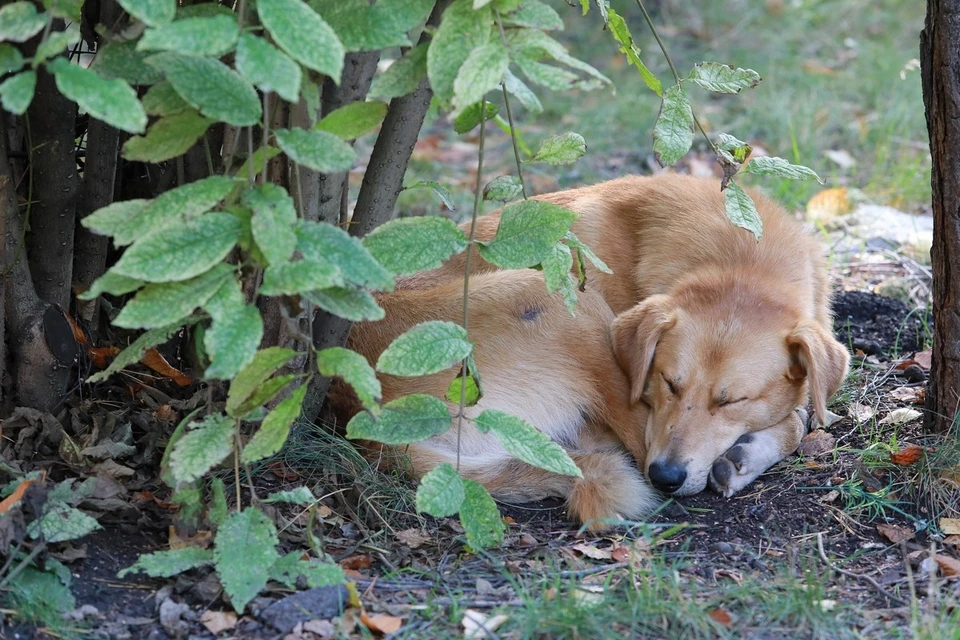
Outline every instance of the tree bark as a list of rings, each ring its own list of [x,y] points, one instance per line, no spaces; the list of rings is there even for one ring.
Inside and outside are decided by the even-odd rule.
[[[930,431],[947,433],[955,421],[960,397],[960,5],[950,0],[928,0],[925,27],[921,33],[920,52],[922,87],[932,160],[932,203],[934,230],[931,257],[933,269],[933,306],[934,340],[932,365],[926,399],[925,425]]]

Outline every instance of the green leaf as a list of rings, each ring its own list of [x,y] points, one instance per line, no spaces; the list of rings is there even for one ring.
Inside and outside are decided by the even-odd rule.
[[[346,430],[348,438],[372,440],[390,445],[400,445],[421,441],[445,432],[450,428],[451,420],[447,407],[442,401],[435,397],[423,394],[406,395],[383,405],[380,417],[375,417],[366,412],[357,413],[349,422]]]
[[[357,289],[346,287],[333,287],[328,289],[306,292],[302,294],[303,298],[332,314],[355,322],[366,321],[375,321],[383,319],[385,312],[377,303],[376,299],[368,292],[362,289]]]
[[[34,67],[46,60],[62,53],[69,47],[79,42],[81,38],[80,29],[77,24],[71,24],[63,31],[55,31],[50,33],[37,47],[33,60]]]
[[[586,144],[584,138],[575,132],[566,132],[549,137],[544,140],[532,161],[544,162],[554,165],[571,165],[586,153]]]
[[[265,503],[289,503],[303,506],[313,505],[317,500],[311,491],[306,486],[299,486],[294,489],[275,492],[271,494],[266,498],[261,501]]]
[[[222,461],[232,452],[235,429],[235,420],[222,414],[209,414],[201,420],[192,422],[191,429],[176,442],[169,459],[170,467],[173,477],[177,483],[188,483],[200,478]]]
[[[328,261],[316,261],[298,260],[300,261],[271,264],[265,271],[260,293],[267,296],[286,295],[297,295],[308,292],[343,285],[343,279],[338,269]]]
[[[581,80],[576,73],[550,65],[527,59],[522,58],[517,61],[517,65],[531,82],[554,91],[562,91],[577,87]]]
[[[359,239],[350,235],[342,229],[328,223],[305,220],[300,220],[296,229],[297,241],[296,250],[307,260],[318,261],[326,259],[337,266],[346,280],[357,285],[375,290],[390,291],[394,288],[394,275],[378,263]]]
[[[143,333],[131,344],[119,354],[115,358],[106,369],[93,375],[85,381],[90,384],[102,381],[129,365],[140,361],[147,349],[167,341],[174,333],[180,330],[185,323],[178,323],[150,330]]]
[[[531,200],[527,200],[509,205],[502,210],[500,222],[496,235],[490,242],[479,244],[480,254],[485,260],[503,268],[527,268],[538,264],[549,255],[556,243],[566,234],[577,217],[576,213],[559,206],[545,202]]]
[[[758,73],[751,69],[736,68],[729,65],[712,62],[704,62],[694,66],[689,75],[689,79],[706,90],[718,93],[731,94],[739,93],[742,89],[755,87],[760,83],[761,79]]]
[[[747,193],[735,183],[731,182],[725,190],[725,207],[727,216],[735,225],[753,233],[758,242],[762,236],[762,221],[752,199]]]
[[[317,116],[320,110],[320,85],[309,77],[306,77],[302,83],[300,95],[306,106],[308,119],[311,125],[315,124],[317,120]]]
[[[488,102],[477,102],[463,109],[459,115],[454,119],[454,130],[459,134],[467,133],[475,128],[483,121],[491,120],[499,113],[499,108],[496,104]],[[485,104],[485,112],[481,112],[481,104]]]
[[[435,517],[446,517],[458,513],[465,498],[465,494],[463,482],[455,468],[446,462],[435,467],[422,477],[416,493],[416,508],[418,512],[426,513]]]
[[[8,44],[0,44],[0,76],[4,75],[8,73],[17,71],[22,68],[25,62],[23,57],[18,48]]]
[[[235,173],[236,178],[245,180],[249,179],[251,175],[256,176],[265,171],[268,161],[281,154],[281,150],[275,147],[268,146],[258,148],[253,155],[247,158]],[[253,166],[253,172],[251,174],[250,167],[251,163]]]
[[[382,399],[382,388],[375,371],[370,365],[364,356],[354,351],[341,347],[331,347],[318,352],[316,356],[318,370],[323,375],[329,377],[340,377],[353,389],[364,408],[376,414],[380,412],[379,406]]]
[[[505,527],[496,504],[490,494],[481,484],[469,479],[463,479],[464,491],[464,499],[460,509],[460,520],[466,533],[469,545],[475,549],[492,548],[503,542]]]
[[[167,116],[190,109],[189,105],[184,101],[169,82],[164,81],[156,84],[149,89],[142,99],[142,104],[147,114],[155,116]]]
[[[236,44],[239,33],[236,17],[219,15],[211,17],[182,18],[174,22],[147,29],[140,38],[136,49],[140,51],[165,51],[182,52],[189,55],[219,57],[231,51]]]
[[[290,429],[293,423],[300,415],[303,402],[308,386],[304,384],[293,391],[292,395],[279,403],[264,419],[260,427],[249,442],[244,447],[241,453],[241,461],[247,463],[254,462],[271,456],[279,452],[289,435]]]
[[[151,577],[158,578],[165,578],[180,574],[188,570],[212,564],[214,560],[213,551],[196,547],[184,547],[176,549],[166,550],[145,554],[141,554],[133,565],[120,571],[116,576],[121,579],[132,573],[142,572]]]
[[[248,603],[255,598],[266,585],[271,569],[280,557],[276,548],[279,542],[275,526],[261,510],[249,506],[245,511],[232,513],[216,532],[214,554],[217,573],[233,607],[238,613],[242,612]]]
[[[235,417],[248,418],[253,413],[271,401],[292,382],[300,379],[302,376],[295,374],[286,374],[277,376],[270,378],[261,384],[250,397],[243,401],[231,415]]]
[[[384,102],[374,101],[359,101],[342,106],[327,115],[314,126],[316,130],[329,132],[344,140],[352,140],[374,130],[383,120],[387,112],[388,105]]]
[[[276,130],[275,135],[278,145],[294,162],[323,173],[328,173],[342,171],[348,171],[356,161],[356,154],[352,147],[338,137],[328,132],[296,128]]]
[[[188,220],[180,225],[162,229],[139,240],[127,249],[113,268],[116,273],[148,282],[170,282],[186,280],[207,271],[226,257],[235,245],[240,233],[240,219],[228,213],[213,212]]]
[[[81,19],[81,8],[84,0],[43,0],[42,4],[46,10],[50,12],[53,16],[79,23]]]
[[[394,0],[372,4],[362,0],[311,0],[310,5],[326,19],[339,37],[347,51],[372,51],[395,47],[406,47],[412,45],[406,33],[416,27],[422,25],[428,16],[435,3],[430,0]]]
[[[132,16],[147,25],[155,26],[173,21],[176,12],[177,4],[176,0],[118,0],[119,4]]]
[[[8,591],[7,597],[12,601],[10,606],[15,607],[21,615],[25,613],[50,612],[51,619],[59,622],[61,613],[76,609],[76,601],[69,588],[69,581],[62,576],[49,571],[42,571],[31,566],[25,566],[16,577],[11,574],[11,579],[6,587]],[[48,567],[59,563],[51,558],[45,562]],[[67,578],[69,578],[69,570],[67,570]]]
[[[823,184],[824,182],[815,171],[805,166],[792,164],[783,158],[777,157],[762,156],[760,157],[752,158],[746,167],[747,172],[759,175],[770,175],[782,178],[805,180],[809,178],[814,178]]]
[[[520,460],[536,467],[562,475],[582,477],[582,473],[563,448],[529,423],[518,417],[498,410],[489,409],[480,413],[475,420],[476,427],[483,433],[493,432],[507,451]]]
[[[285,54],[270,44],[265,39],[245,32],[240,36],[236,53],[236,67],[241,74],[264,92],[274,92],[288,102],[295,103],[299,100],[303,73],[300,66]]]
[[[448,321],[427,321],[414,326],[396,338],[391,343],[380,355],[376,365],[377,371],[391,375],[409,377],[427,375],[451,368],[470,354],[473,346],[467,339],[467,332],[463,327]]]
[[[126,227],[130,226],[131,222],[151,201],[140,199],[135,199],[113,203],[95,211],[82,219],[81,224],[85,227],[101,235],[113,236]]]
[[[297,219],[294,202],[284,188],[270,182],[244,191],[240,201],[254,212],[251,224],[253,236],[258,246],[270,264],[281,263],[290,259],[296,247],[297,240],[293,226]]]
[[[533,114],[538,114],[542,112],[543,108],[542,104],[534,92],[520,79],[508,70],[504,77],[504,86],[509,94],[517,98],[524,107]]]
[[[8,4],[0,9],[0,41],[25,42],[41,31],[46,24],[48,17],[44,14],[38,14],[33,2],[19,1]]]
[[[370,252],[377,262],[396,275],[403,275],[436,268],[453,255],[462,252],[467,247],[467,239],[461,230],[449,219],[437,217],[413,217],[392,220],[375,229],[362,240],[363,244]]]
[[[159,284],[148,284],[132,300],[128,301],[113,322],[115,326],[132,329],[136,328],[153,329],[181,321],[207,302],[220,288],[233,272],[233,266],[221,263],[205,273],[185,281]]]
[[[584,243],[572,232],[568,232],[564,238],[569,246],[578,250],[578,255],[582,254],[582,256],[587,258],[597,269],[607,274],[613,274],[613,272],[592,250],[589,246]]]
[[[420,188],[428,188],[434,193],[449,210],[456,211],[456,206],[453,200],[453,196],[447,188],[440,183],[435,181],[423,180],[403,188],[406,190]]]
[[[470,373],[465,377],[466,381],[466,388],[463,384],[464,378],[462,372],[452,379],[444,398],[449,402],[459,405],[463,393],[465,407],[470,407],[474,406],[478,403],[482,396],[480,389],[475,377]]]
[[[279,47],[290,56],[308,68],[330,77],[335,83],[339,84],[345,52],[344,48],[335,32],[317,13],[301,0],[257,0],[257,10],[262,23]]]
[[[474,12],[471,0],[457,0],[444,11],[440,24],[430,44],[427,56],[427,69],[431,87],[436,97],[443,103],[450,102],[454,96],[454,85],[459,71],[473,50],[490,42],[493,32],[493,16],[489,6]]]
[[[146,59],[154,54],[147,52],[140,52],[136,50],[136,42],[110,42],[98,47],[96,58],[89,68],[102,77],[108,79],[120,79],[132,84],[148,85],[160,82],[163,78],[163,73],[146,63]]]
[[[61,502],[45,505],[43,517],[30,523],[27,527],[27,533],[34,539],[42,539],[47,543],[54,543],[75,540],[103,527],[95,519],[79,510]]]
[[[37,76],[34,70],[26,70],[8,78],[0,84],[0,102],[5,110],[16,115],[23,115],[32,101],[35,92]]]
[[[228,513],[228,506],[226,498],[226,492],[224,480],[218,477],[213,477],[210,483],[210,498],[207,516],[208,522],[218,527],[226,518]]]
[[[654,128],[654,153],[658,163],[662,166],[672,165],[685,155],[692,145],[694,120],[691,106],[685,93],[680,85],[673,85],[664,92],[661,110]]]
[[[262,113],[260,100],[254,88],[240,75],[216,59],[190,56],[177,53],[165,52],[148,57],[147,63],[161,71],[184,100],[207,117],[236,126],[249,126],[259,123]]]
[[[503,16],[503,25],[508,26],[528,27],[545,30],[561,30],[565,27],[558,13],[551,7],[538,0],[523,0],[517,10]]]
[[[129,278],[115,273],[110,269],[101,276],[95,280],[87,291],[76,297],[81,300],[93,300],[103,294],[118,296],[137,290],[145,283],[141,280]]]
[[[539,29],[520,28],[509,30],[506,34],[507,45],[518,64],[523,61],[538,60],[546,56],[577,71],[584,73],[592,79],[578,82],[577,87],[587,90],[610,84],[610,80],[596,69],[590,65],[569,54],[562,44]]]
[[[720,149],[729,152],[732,156],[735,162],[742,163],[752,153],[753,149],[751,145],[731,135],[724,133],[718,133],[718,145]]]
[[[279,559],[270,570],[270,579],[280,582],[291,588],[296,586],[297,579],[301,576],[305,577],[308,588],[313,588],[327,586],[332,586],[345,583],[346,579],[342,568],[336,564],[314,560],[302,560],[302,552],[292,552]]]
[[[230,386],[226,404],[226,410],[228,415],[236,417],[242,416],[237,411],[257,390],[269,378],[298,354],[293,350],[277,347],[271,347],[257,352],[252,362],[235,377]]]
[[[214,3],[201,3],[190,5],[181,3],[177,11],[176,20],[190,19],[195,18],[205,18],[221,16],[231,17],[236,22],[237,16],[231,8],[232,5],[226,5]]]
[[[194,110],[189,109],[162,118],[150,126],[147,136],[139,136],[128,139],[123,148],[123,156],[126,160],[158,163],[182,155],[188,151],[206,131],[213,121],[201,116]]]
[[[612,9],[608,7],[608,26],[611,33],[620,46],[620,51],[627,57],[628,61],[637,68],[646,86],[656,93],[658,97],[662,97],[662,86],[660,80],[645,66],[640,57],[640,48],[636,46],[625,20]]]
[[[510,175],[496,177],[486,185],[483,190],[483,199],[502,202],[508,202],[515,199],[522,194],[523,188],[522,183],[518,177]]]
[[[230,277],[204,305],[204,309],[211,315],[212,323],[203,336],[204,349],[211,361],[203,376],[208,379],[232,379],[241,370],[252,362],[263,337],[264,329],[263,321],[259,309],[254,305],[246,304],[239,281]]]
[[[458,71],[454,83],[454,92],[453,105],[456,113],[475,103],[480,102],[489,91],[499,87],[510,61],[508,52],[503,43],[498,38],[472,50]]]
[[[571,274],[573,263],[573,257],[569,247],[561,243],[554,245],[549,255],[541,262],[547,292],[551,295],[559,291],[568,310],[573,313],[577,303],[576,282]]]
[[[391,99],[409,94],[416,90],[420,83],[427,75],[427,56],[428,44],[423,42],[405,53],[402,58],[395,61],[381,74],[375,78],[367,95],[372,99]]]
[[[102,78],[92,71],[71,63],[64,58],[57,58],[45,66],[54,74],[58,90],[65,96],[75,102],[91,116],[128,133],[142,133],[146,127],[147,117],[137,97],[136,93],[126,82],[117,79],[109,80]]]

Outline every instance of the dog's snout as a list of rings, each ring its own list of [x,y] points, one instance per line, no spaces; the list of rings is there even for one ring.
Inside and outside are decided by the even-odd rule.
[[[656,461],[650,464],[648,472],[649,478],[652,484],[659,490],[665,493],[672,493],[680,489],[686,480],[687,474],[685,467],[683,465],[669,461]]]

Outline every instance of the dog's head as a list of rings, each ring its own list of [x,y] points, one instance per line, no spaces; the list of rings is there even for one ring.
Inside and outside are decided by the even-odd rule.
[[[645,427],[646,460],[639,460],[653,485],[665,492],[680,495],[696,494],[705,488],[712,463],[746,433],[762,430],[782,421],[810,395],[816,417],[823,423],[826,416],[826,403],[845,377],[849,358],[845,349],[817,322],[744,286],[731,290],[692,290],[680,295],[653,295],[617,318],[611,330],[616,358],[630,379],[631,401],[647,403],[650,413]]]

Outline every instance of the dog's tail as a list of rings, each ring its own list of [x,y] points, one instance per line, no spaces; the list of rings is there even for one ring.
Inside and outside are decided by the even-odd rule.
[[[573,451],[569,453],[583,474],[582,478],[561,475],[538,468],[513,458],[486,459],[472,456],[460,456],[460,475],[483,484],[495,498],[510,502],[528,502],[554,496],[566,498],[570,517],[588,525],[591,530],[598,531],[610,527],[604,520],[641,520],[659,505],[657,495],[625,452],[609,449],[590,451]],[[416,474],[420,475],[437,465],[445,462],[456,466],[456,457],[448,452],[420,444],[407,451]]]

